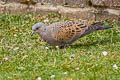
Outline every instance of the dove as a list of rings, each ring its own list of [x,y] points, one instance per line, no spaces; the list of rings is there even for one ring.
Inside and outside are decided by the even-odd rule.
[[[47,25],[41,22],[37,23],[32,26],[32,31],[33,29],[32,36],[34,33],[38,33],[43,40],[52,46],[57,46],[62,47],[60,46],[70,45],[74,42],[79,38],[83,37],[91,33],[92,32],[96,31],[101,30],[111,29],[115,27],[104,27],[104,23],[100,22],[98,22],[91,24],[87,24],[79,22],[71,21],[62,21],[60,22],[53,23],[49,25]]]

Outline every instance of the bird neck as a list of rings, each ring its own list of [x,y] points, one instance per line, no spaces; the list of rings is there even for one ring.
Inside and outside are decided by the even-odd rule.
[[[46,26],[44,26],[43,31],[44,32],[46,32],[47,28],[46,30]]]
[[[46,34],[47,29],[45,25],[39,32],[39,35],[42,37],[46,35]]]

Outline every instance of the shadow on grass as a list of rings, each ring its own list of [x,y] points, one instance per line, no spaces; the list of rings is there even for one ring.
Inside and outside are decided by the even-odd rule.
[[[113,43],[120,42],[120,38],[118,37],[113,37],[112,40],[112,42],[110,38],[102,39],[103,40],[92,41],[92,39],[89,43],[88,41],[86,42],[85,43],[72,45],[71,48],[78,48],[83,47],[90,48],[90,46],[104,45],[107,45],[108,43],[112,44]]]

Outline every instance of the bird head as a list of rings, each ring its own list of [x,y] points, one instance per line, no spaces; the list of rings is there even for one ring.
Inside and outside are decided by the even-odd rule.
[[[40,22],[41,23],[37,23],[32,26],[32,31],[33,29],[32,35],[36,33],[39,33],[41,30],[41,33],[46,26],[45,24]]]

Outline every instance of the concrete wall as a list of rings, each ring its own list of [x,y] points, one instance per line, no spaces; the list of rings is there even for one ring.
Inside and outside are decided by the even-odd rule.
[[[54,13],[55,12],[61,15],[61,17],[75,18],[79,19],[90,20],[99,20],[99,21],[107,19],[110,20],[120,20],[120,0],[0,0],[0,13],[25,13],[29,12],[38,13],[42,15],[46,15],[50,13]]]

